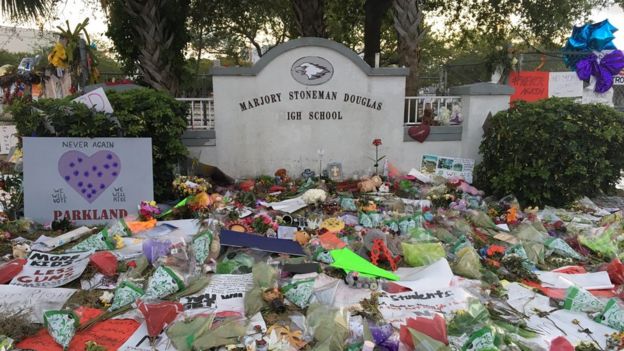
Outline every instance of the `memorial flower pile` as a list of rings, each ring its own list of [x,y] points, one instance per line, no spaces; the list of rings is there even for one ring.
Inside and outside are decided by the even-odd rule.
[[[34,335],[24,336],[3,330],[0,315],[0,334],[20,337],[12,342],[18,348],[38,350],[38,345],[55,343],[64,348],[99,347],[118,350],[144,343],[155,349],[298,350],[311,349],[340,350],[506,350],[621,349],[624,330],[621,290],[624,286],[624,216],[619,208],[602,207],[586,198],[568,209],[524,207],[511,195],[497,200],[462,180],[431,176],[427,183],[393,170],[391,179],[378,176],[357,180],[334,181],[314,175],[297,180],[281,168],[275,174],[214,187],[197,177],[179,177],[173,185],[180,198],[166,205],[144,200],[137,206],[137,214],[154,225],[136,225],[147,221],[113,220],[104,227],[45,231],[62,239],[51,249],[33,241],[12,243],[18,237],[30,237],[37,225],[12,222],[0,228],[8,237],[0,241],[11,248],[0,265],[0,294],[21,286],[39,290],[27,282],[50,285],[44,288],[61,295],[62,287],[83,288],[78,295],[48,302],[51,310],[32,312]],[[30,270],[32,261],[39,265],[68,261],[67,275],[47,275],[48,270]],[[97,340],[88,335],[115,327],[115,337]],[[163,335],[170,340],[169,346],[160,342]],[[21,245],[33,245],[20,252]],[[139,320],[124,319],[133,314]],[[138,327],[145,322],[148,330]]]

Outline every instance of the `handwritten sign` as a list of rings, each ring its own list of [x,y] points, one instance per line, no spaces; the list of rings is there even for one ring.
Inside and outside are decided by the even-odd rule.
[[[2,125],[0,128],[0,154],[9,154],[10,150],[17,145],[18,141],[17,136],[17,130],[15,125]]]
[[[583,94],[583,81],[580,80],[575,72],[550,72],[548,84],[548,97],[581,97]]]
[[[182,298],[180,301],[184,306],[186,310],[193,309],[212,309],[216,312],[229,311],[234,311],[244,313],[244,297],[246,292],[252,288],[253,284],[253,279],[252,274],[244,274],[240,275],[232,274],[215,274],[212,277],[209,285],[199,294],[192,296]]]
[[[91,108],[95,109],[96,111],[108,113],[113,113],[113,109],[109,101],[103,88],[98,88],[77,98],[72,101],[79,102],[84,104]]]
[[[57,288],[53,289],[49,288],[32,288],[16,286],[0,285],[0,314],[4,316],[10,315],[14,313],[25,312],[32,323],[43,323],[43,313],[48,310],[60,310],[67,300],[73,295],[76,290],[74,289]]]
[[[436,174],[446,178],[461,177],[469,183],[472,183],[473,179],[473,172],[475,161],[472,159],[457,158],[433,155],[423,155],[421,165],[421,171],[425,173]]]
[[[516,89],[511,98],[511,102],[521,100],[531,102],[548,98],[549,78],[549,72],[529,71],[523,71],[519,72],[512,72],[509,77],[509,84]]]
[[[90,252],[65,254],[53,254],[36,251],[31,252],[23,269],[16,277],[14,277],[10,284],[28,287],[34,287],[51,288],[61,286],[70,282],[80,277],[89,262]]]
[[[584,88],[582,97],[581,102],[583,104],[589,104],[593,103],[602,104],[610,106],[614,106],[613,100],[614,92],[613,88],[603,93],[598,93],[594,91],[593,84],[588,87]]]
[[[41,223],[66,218],[81,224],[99,224],[137,213],[137,204],[144,200],[153,198],[152,151],[151,138],[50,138],[28,137],[23,139],[24,147],[24,188],[25,216]]]
[[[442,313],[447,315],[455,311],[467,308],[468,299],[471,295],[465,290],[461,288],[441,288],[434,290],[422,290],[420,289],[408,292],[395,294],[383,293],[379,298],[379,309],[385,320],[396,325],[403,324],[407,318],[418,316],[433,316],[434,312]]]

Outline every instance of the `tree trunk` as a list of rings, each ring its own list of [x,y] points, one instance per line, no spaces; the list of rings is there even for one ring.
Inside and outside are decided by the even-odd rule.
[[[409,68],[409,74],[406,83],[406,96],[414,96],[418,95],[419,78],[420,48],[420,43],[424,34],[423,21],[424,17],[423,10],[423,0],[393,0],[394,12],[394,25],[398,35],[399,45],[400,62]]]
[[[319,37],[326,38],[327,36],[325,24],[324,0],[291,0],[292,5],[295,16],[298,31],[301,37]]]
[[[383,19],[392,4],[392,0],[366,0],[365,5],[364,41],[364,60],[372,67],[374,67],[375,61],[375,54],[380,52],[381,48],[381,27]]]
[[[175,96],[179,91],[180,82],[179,77],[172,70],[172,65],[168,60],[165,53],[170,50],[172,42],[176,39],[174,34],[167,29],[166,13],[161,13],[161,9],[165,0],[153,0],[149,1],[133,0],[129,0],[124,2],[126,11],[134,18],[133,26],[140,38],[137,39],[143,44],[140,48],[139,63],[138,68],[146,83],[155,89],[166,91]]]

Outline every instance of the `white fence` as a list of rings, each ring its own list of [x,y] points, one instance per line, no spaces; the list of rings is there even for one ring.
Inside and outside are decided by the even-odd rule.
[[[422,123],[426,114],[430,113],[433,120],[437,121],[441,124],[457,125],[461,124],[461,98],[457,96],[416,96],[414,97],[405,97],[404,125],[414,125]],[[182,101],[189,104],[189,111],[187,117],[187,123],[188,129],[195,130],[214,130],[215,115],[214,112],[214,102],[213,98],[177,98],[178,101]]]
[[[404,121],[404,125],[414,125],[423,123],[423,118],[429,113],[431,119],[443,125],[460,125],[462,120],[461,111],[461,98],[457,96],[413,96],[405,98]]]
[[[214,123],[215,119],[214,108],[214,102],[213,98],[177,98],[177,100],[188,103],[189,107],[187,118],[187,125],[188,129],[197,130],[214,130]]]

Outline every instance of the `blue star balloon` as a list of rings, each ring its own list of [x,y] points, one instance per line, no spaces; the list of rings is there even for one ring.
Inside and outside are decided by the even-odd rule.
[[[616,48],[612,41],[615,37],[614,34],[618,29],[611,24],[607,19],[601,22],[590,24],[586,24],[582,26],[575,26],[572,31],[572,35],[568,39],[563,51],[570,52],[579,52],[579,54],[568,54],[564,55],[564,63],[571,69],[575,69],[577,63],[587,55],[595,51],[599,52],[605,50],[615,50]],[[586,52],[586,55],[581,54]]]

